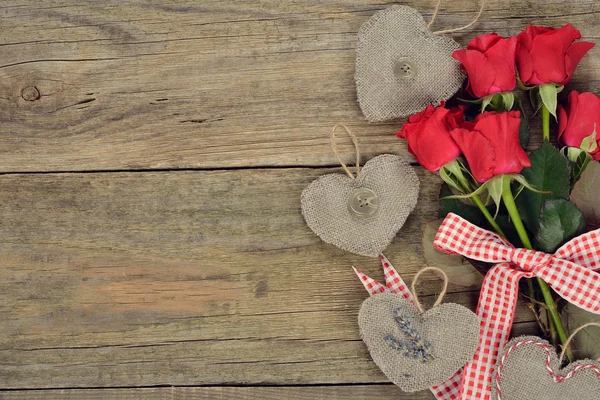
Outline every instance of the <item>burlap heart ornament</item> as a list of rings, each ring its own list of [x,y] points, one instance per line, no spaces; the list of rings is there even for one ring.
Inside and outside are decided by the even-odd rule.
[[[416,205],[419,191],[419,181],[412,167],[400,156],[386,154],[374,158],[367,162],[354,178],[344,174],[329,174],[316,179],[301,194],[301,209],[308,226],[324,241],[347,251],[364,256],[377,257],[390,243]],[[353,208],[353,201],[357,202],[357,207],[366,206],[372,213],[361,213],[360,209]]]
[[[363,302],[359,314],[359,325],[361,336],[367,346],[373,360],[387,377],[404,391],[413,392],[426,389],[440,384],[452,376],[471,359],[479,343],[479,324],[476,315],[468,309],[458,304],[448,303],[442,304],[422,313],[407,299],[400,295],[391,293],[381,293],[368,298]]]
[[[502,355],[498,360],[492,383],[494,400],[517,400],[528,399],[561,400],[571,399],[584,400],[600,400],[600,363],[590,360],[582,360],[572,363],[561,369],[561,365],[553,347],[546,341],[534,336],[526,336],[513,339],[506,344]]]
[[[404,117],[422,110],[429,104],[437,104],[452,97],[461,87],[465,77],[461,70],[458,62],[451,57],[453,52],[461,46],[451,38],[430,32],[423,18],[416,9],[405,6],[393,6],[376,13],[359,29],[357,46],[355,79],[359,104],[365,117],[370,121],[384,121]]]

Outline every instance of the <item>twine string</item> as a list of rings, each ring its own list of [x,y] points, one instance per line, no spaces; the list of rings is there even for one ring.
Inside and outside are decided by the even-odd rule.
[[[567,340],[564,345],[559,358],[559,365],[562,365],[565,354],[571,342],[578,333],[582,330],[588,327],[593,326],[600,327],[600,322],[589,322],[579,327],[574,331],[572,333]],[[600,361],[600,358],[598,358],[597,361]]]
[[[336,132],[338,128],[343,128],[350,137],[355,148],[356,159],[356,163],[355,167],[357,176],[360,171],[360,155],[358,143],[358,139],[345,124],[336,124],[333,128],[331,132],[331,147],[339,162],[346,173],[350,177],[354,179],[355,177],[349,167],[345,164],[340,155],[337,148],[336,141]]]
[[[480,7],[478,12],[473,20],[468,24],[464,26],[456,28],[441,30],[433,32],[431,33],[440,35],[455,32],[461,31],[467,29],[476,23],[480,18],[484,10],[486,0],[480,0]],[[441,0],[438,0],[434,12],[430,21],[427,25],[428,28],[433,24],[438,14],[439,9],[441,4]]]
[[[431,18],[431,19],[427,25],[427,29],[428,27],[429,29],[434,22],[437,16],[441,3],[442,0],[438,0],[438,1],[435,7],[434,12]]]
[[[439,268],[435,267],[427,266],[418,271],[414,277],[411,284],[411,289],[413,296],[415,305],[418,311],[422,314],[424,310],[418,298],[418,295],[415,289],[416,283],[421,274],[427,271],[435,271],[441,273],[443,282],[442,288],[435,302],[432,307],[433,308],[439,305],[442,301],[447,291],[449,280],[447,275],[444,271]]]

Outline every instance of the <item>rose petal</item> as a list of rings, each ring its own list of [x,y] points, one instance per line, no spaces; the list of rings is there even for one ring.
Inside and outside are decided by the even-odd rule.
[[[549,82],[560,83],[565,82],[568,78],[565,62],[565,56],[568,48],[575,40],[581,37],[580,33],[570,23],[555,31],[545,33],[534,37],[530,53],[533,61],[533,70],[536,72],[538,79],[545,83],[551,83]]]
[[[529,165],[529,158],[520,145],[519,139],[520,119],[520,111],[511,111],[502,113],[488,112],[480,114],[475,121],[475,130],[480,132],[484,137],[488,139],[495,152],[496,157],[493,175],[512,173],[519,173],[524,165]]]
[[[470,41],[467,47],[468,50],[475,50],[484,53],[493,46],[499,41],[503,39],[503,37],[495,33],[485,34],[476,37]]]
[[[451,135],[454,140],[461,150],[466,158],[471,172],[477,181],[481,183],[485,182],[493,177],[493,173],[496,163],[495,161],[496,157],[494,149],[489,140],[484,137],[479,131],[471,131],[461,128],[451,130]]]
[[[512,37],[508,39],[502,39],[496,42],[493,46],[489,48],[485,54],[490,64],[492,64],[495,70],[495,79],[493,85],[496,89],[492,91],[488,91],[488,94],[500,91],[511,91],[516,87],[515,55],[517,43],[517,37]]]
[[[567,50],[565,60],[565,65],[567,76],[567,82],[572,77],[573,73],[580,61],[583,56],[590,50],[595,46],[595,43],[589,42],[578,42],[572,44]]]
[[[519,73],[519,77],[524,84],[532,84],[534,85],[542,82],[532,82],[533,70],[533,61],[530,54],[528,49],[523,45],[519,42],[517,46],[516,55],[516,61]]]
[[[569,105],[568,110],[565,110],[567,114],[566,119],[566,125],[564,131],[559,137],[562,143],[568,146],[575,147],[580,147],[583,140],[592,134],[595,125],[597,131],[600,130],[600,99],[595,94],[587,92],[583,93],[572,91],[569,95]]]
[[[490,87],[494,82],[496,73],[494,67],[487,59],[484,54],[474,50],[458,50],[453,53],[453,57],[460,62],[467,73],[468,77],[468,90],[476,97],[480,98],[486,96]]]
[[[559,126],[558,133],[558,137],[559,141],[561,140],[561,136],[562,136],[566,128],[567,124],[567,117],[568,119],[567,113],[564,107],[559,105],[558,110],[558,122]]]

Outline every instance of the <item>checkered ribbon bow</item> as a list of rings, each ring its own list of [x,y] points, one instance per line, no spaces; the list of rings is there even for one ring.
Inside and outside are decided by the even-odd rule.
[[[472,360],[465,366],[461,382],[460,399],[467,400],[489,400],[491,396],[491,386],[492,374],[498,355],[508,340],[513,320],[518,294],[518,283],[521,278],[540,277],[562,297],[571,303],[592,313],[600,314],[600,274],[592,271],[600,269],[600,229],[582,235],[565,244],[554,255],[532,250],[514,248],[509,242],[496,234],[473,225],[457,215],[450,213],[439,228],[434,243],[436,248],[449,254],[458,254],[472,259],[495,264],[486,275],[482,287],[476,313],[480,319],[480,344]],[[450,395],[447,399],[455,398]]]

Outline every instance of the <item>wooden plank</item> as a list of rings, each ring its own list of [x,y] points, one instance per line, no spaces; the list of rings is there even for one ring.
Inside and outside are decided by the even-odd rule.
[[[371,276],[383,278],[379,260],[352,255],[321,242],[305,224],[299,210],[300,191],[313,179],[334,169],[294,169],[180,172],[0,175],[0,321],[0,388],[51,388],[177,385],[382,383],[388,381],[371,361],[358,333],[356,318],[361,302],[368,296],[349,267],[355,264]],[[436,217],[438,179],[417,168],[423,186],[418,207],[386,253],[407,281],[424,265],[420,238],[426,221]],[[452,285],[446,299],[474,308],[479,292]],[[429,307],[441,285],[433,276],[425,276],[418,290]],[[518,306],[516,323],[530,322],[532,314],[523,306]]]
[[[328,145],[328,133],[334,123],[345,122],[360,136],[364,157],[391,151],[406,154],[405,145],[392,135],[400,124],[367,124],[357,105],[353,78],[356,34],[360,26],[376,11],[398,2],[386,0],[303,1],[259,0],[229,1],[164,0],[159,3],[134,0],[89,1],[59,0],[48,3],[5,0],[0,8],[0,171],[67,171],[145,169],[210,168],[250,166],[312,166],[337,164]],[[529,23],[558,26],[572,21],[587,39],[600,39],[600,4],[594,0],[489,0],[480,22],[473,29],[453,34],[462,45],[479,33],[495,31],[504,35],[516,34]],[[444,3],[435,27],[444,28],[460,26],[471,20],[478,5],[472,0],[458,0]],[[599,92],[600,47],[584,58],[576,74],[572,88]],[[428,19],[436,1],[407,0],[402,3],[420,9]],[[341,146],[341,152],[351,154],[350,146]],[[537,118],[531,128],[539,131]],[[539,135],[535,135],[532,142],[539,143]],[[42,97],[35,101],[37,88]]]
[[[290,387],[185,387],[125,389],[52,390],[34,391],[0,392],[0,399],[5,400],[97,400],[230,400],[252,400],[256,399],[273,400],[287,399],[294,400],[343,400],[347,399],[360,400],[369,400],[373,399],[384,400],[408,399],[413,400],[427,400],[434,399],[433,395],[425,391],[409,394],[404,393],[393,384],[381,385],[324,386]]]

